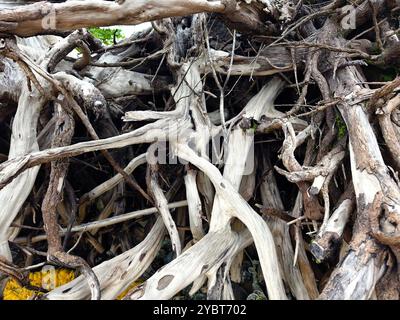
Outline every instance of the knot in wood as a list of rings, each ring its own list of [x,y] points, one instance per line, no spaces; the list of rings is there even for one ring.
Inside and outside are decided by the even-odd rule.
[[[0,38],[0,49],[5,49],[6,45],[6,40],[4,38]]]
[[[239,2],[235,0],[223,0],[221,1],[225,8],[224,13],[228,13],[233,12],[240,10]]]
[[[293,20],[294,15],[295,16],[297,9],[296,11],[297,6],[295,2],[291,0],[278,0],[274,5],[276,6],[279,13],[279,18],[278,16],[279,21],[284,22],[282,23],[287,23]]]
[[[0,53],[2,53],[5,57],[6,55],[6,53],[15,52],[15,53],[19,51],[19,50],[16,44],[16,40],[14,36],[4,35],[0,34]]]

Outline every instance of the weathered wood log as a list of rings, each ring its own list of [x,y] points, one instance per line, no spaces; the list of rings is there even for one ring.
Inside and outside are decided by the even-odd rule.
[[[161,218],[158,218],[155,224],[145,239],[140,244],[118,256],[94,267],[93,270],[99,280],[102,299],[109,300],[114,299],[132,284],[132,282],[139,278],[143,272],[147,269],[153,260],[159,249],[165,232],[164,224]],[[46,299],[53,300],[69,300],[88,299],[91,294],[84,278],[81,276],[71,282],[53,290],[45,296]]]
[[[349,132],[352,175],[357,202],[357,220],[350,251],[340,263],[339,267],[333,273],[321,296],[324,299],[367,299],[371,296],[374,286],[384,272],[381,259],[385,258],[385,252],[376,240],[369,235],[369,223],[365,224],[371,214],[380,208],[380,203],[373,202],[381,191],[385,194],[385,200],[392,204],[396,213],[399,207],[400,193],[398,185],[394,182],[390,175],[383,159],[374,133],[361,103],[351,103],[353,97],[363,89],[358,83],[363,82],[363,75],[354,67],[348,67],[337,71],[336,78],[328,78],[331,90],[335,93],[347,97],[343,104],[339,104],[339,109],[346,123]],[[331,44],[339,45],[343,42],[338,37],[334,38],[333,34],[337,35],[337,26],[328,21],[325,27],[329,32]],[[377,255],[372,255],[373,250],[377,250]],[[368,247],[375,248],[369,251]]]
[[[345,227],[349,220],[350,216],[354,209],[355,205],[353,190],[353,188],[351,184],[338,202],[338,206],[329,217],[329,219],[325,225],[320,227],[319,233],[311,245],[310,249],[315,258],[321,261],[331,258],[338,250],[342,239]]]
[[[286,222],[278,218],[268,217],[267,220],[273,234],[276,245],[281,268],[284,279],[294,296],[299,300],[307,300],[315,297],[312,292],[307,292],[300,270],[294,260],[294,250],[292,246],[291,239],[289,231],[289,227]],[[267,172],[260,186],[261,198],[263,202],[263,206],[283,210],[284,208],[279,192],[271,165],[268,160],[264,158],[264,171]]]
[[[11,145],[9,158],[12,159],[38,149],[36,138],[36,127],[40,111],[47,99],[36,92],[32,94],[23,89],[19,98],[19,105],[14,119],[13,128],[13,134],[11,138]],[[35,181],[39,167],[35,167],[21,174],[7,186],[0,191],[0,199],[3,204],[0,209],[0,217],[1,221],[0,228],[0,255],[11,260],[11,254],[8,248],[9,232],[9,228],[11,224],[21,208],[25,200],[28,196]]]
[[[21,36],[32,36],[34,35],[74,30],[76,29],[94,26],[103,26],[132,24],[132,25],[173,16],[182,16],[200,12],[223,12],[226,6],[219,1],[195,0],[186,1],[174,0],[173,2],[169,1],[155,1],[151,0],[139,1],[134,1],[128,0],[116,2],[112,2],[99,0],[90,0],[89,2],[75,1],[70,1],[59,3],[53,3],[45,1],[0,12],[0,20],[9,23],[16,23],[9,32]]]

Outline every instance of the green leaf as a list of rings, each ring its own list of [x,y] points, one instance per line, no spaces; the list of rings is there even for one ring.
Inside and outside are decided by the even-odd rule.
[[[346,135],[347,131],[347,127],[345,123],[341,117],[342,116],[337,115],[336,117],[336,121],[335,122],[338,129],[338,135],[339,139],[341,139]]]
[[[114,39],[117,41],[125,38],[121,29],[104,28],[92,27],[93,28],[88,28],[88,30],[93,36],[101,41],[106,45],[110,45],[114,44]]]

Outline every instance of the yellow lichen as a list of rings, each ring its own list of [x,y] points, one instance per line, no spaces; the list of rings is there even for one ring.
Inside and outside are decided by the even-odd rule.
[[[56,287],[58,287],[69,282],[73,280],[75,276],[74,271],[66,269],[43,268],[41,271],[29,273],[29,281],[31,286],[40,287],[46,290],[50,290]],[[9,279],[6,284],[3,293],[3,300],[28,300],[33,298],[38,295],[42,294],[41,292],[27,289],[28,288],[23,287],[14,279]]]
[[[137,280],[130,284],[127,289],[125,289],[119,296],[118,294],[117,300],[122,300],[130,290],[138,286],[143,283],[143,280],[139,280],[141,279]]]

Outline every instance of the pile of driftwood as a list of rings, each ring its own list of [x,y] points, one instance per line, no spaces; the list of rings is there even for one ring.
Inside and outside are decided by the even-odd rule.
[[[73,281],[37,296],[42,299],[114,299],[131,287],[124,299],[152,299],[189,298],[198,293],[208,299],[399,299],[400,219],[400,125],[399,32],[400,2],[395,0],[318,1],[304,0],[127,0],[117,1],[76,1],[6,2],[0,12],[0,272],[3,286],[12,277],[29,288],[28,273],[47,265],[74,269],[77,276]],[[92,35],[86,28],[137,24],[150,22],[126,39],[107,46]],[[144,281],[132,289],[132,282]]]

